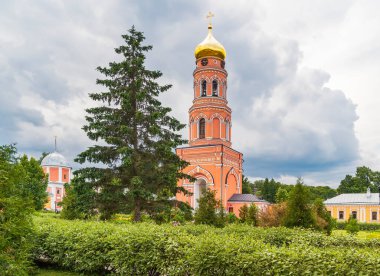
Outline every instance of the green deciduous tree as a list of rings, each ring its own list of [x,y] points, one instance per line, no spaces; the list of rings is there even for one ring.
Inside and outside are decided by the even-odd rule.
[[[308,189],[303,183],[302,179],[298,179],[297,183],[291,191],[287,203],[287,207],[286,214],[284,220],[284,225],[288,227],[295,227],[314,228],[315,223],[315,219],[313,215],[311,206],[310,205],[310,194]]]
[[[328,186],[308,186],[310,193],[310,199],[313,201],[319,198],[325,200],[333,197],[337,195],[337,193],[336,189],[334,189]]]
[[[341,182],[337,190],[339,194],[346,193],[362,193],[366,192],[366,191],[369,186],[372,192],[378,192],[378,187],[380,183],[380,172],[376,171],[372,171],[369,167],[362,166],[357,168],[355,176],[347,175]]]
[[[98,67],[97,70],[104,75],[104,79],[98,79],[97,84],[105,87],[106,91],[98,93],[91,93],[89,98],[100,103],[95,107],[87,109],[87,124],[83,128],[90,139],[99,142],[78,155],[77,162],[82,163],[88,162],[102,165],[79,169],[75,175],[82,178],[87,186],[96,191],[95,203],[103,218],[107,219],[117,212],[134,211],[134,221],[139,221],[143,211],[154,207],[154,203],[170,198],[178,192],[177,179],[189,177],[180,172],[187,164],[174,153],[173,149],[186,142],[177,132],[186,126],[168,114],[172,110],[167,107],[163,107],[158,99],[160,94],[170,89],[171,85],[160,85],[156,81],[162,76],[161,72],[148,70],[145,66],[145,54],[151,50],[152,46],[143,45],[144,37],[142,33],[137,31],[132,27],[128,34],[121,36],[126,43],[114,50],[121,58],[121,62],[111,62],[108,67]]]
[[[44,205],[47,201],[47,196],[48,196],[46,191],[48,183],[48,179],[40,165],[40,162],[32,157],[29,159],[25,154],[19,159],[18,165],[23,172],[24,177],[20,185],[21,190],[24,197],[28,197],[32,199],[34,204],[34,208],[37,210],[43,210]]]
[[[96,207],[95,202],[96,192],[91,186],[87,185],[86,181],[81,176],[77,176],[72,179],[71,183],[65,184],[65,196],[61,203],[62,207],[61,216],[66,219],[86,219],[90,217],[96,213]]]
[[[285,202],[288,198],[288,193],[286,189],[282,187],[278,188],[278,189],[276,193],[275,200],[276,198],[276,203],[280,203]]]
[[[14,145],[8,146],[0,146],[0,270],[2,275],[26,275],[31,265],[30,258],[30,251],[33,239],[32,232],[32,224],[31,215],[33,211],[33,202],[31,198],[24,195],[21,183],[26,183],[28,177],[23,167],[18,163],[19,161],[16,155],[16,149]]]
[[[42,152],[42,153],[39,159],[38,160],[39,164],[41,164],[43,160],[46,156],[50,154],[49,152]]]

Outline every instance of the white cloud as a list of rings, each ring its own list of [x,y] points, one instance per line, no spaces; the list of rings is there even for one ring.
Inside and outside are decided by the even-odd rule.
[[[373,1],[330,1],[308,2],[292,0],[284,1],[238,1],[221,3],[213,1],[174,2],[163,1],[153,6],[151,1],[57,1],[53,2],[35,1],[33,5],[21,0],[2,3],[0,14],[0,97],[0,144],[18,141],[21,151],[35,154],[52,149],[53,135],[58,135],[61,150],[71,159],[91,143],[81,129],[84,122],[84,107],[93,105],[86,94],[101,89],[95,86],[95,79],[100,76],[95,70],[95,66],[103,66],[117,58],[112,50],[122,42],[120,36],[133,24],[146,33],[147,43],[154,45],[154,50],[148,55],[147,66],[164,72],[162,83],[173,83],[173,89],[161,97],[164,103],[172,107],[174,115],[187,124],[187,112],[192,100],[192,71],[194,67],[193,48],[206,36],[206,22],[203,18],[210,8],[216,15],[214,22],[215,37],[227,48],[227,68],[229,72],[229,102],[233,109],[233,145],[246,155],[245,173],[253,177],[303,177],[311,183],[326,183],[333,185],[347,173],[354,173],[354,167],[361,163],[380,168],[380,130],[375,125],[380,119],[378,93],[380,82],[378,76],[380,60],[379,18],[376,14],[379,4]]]

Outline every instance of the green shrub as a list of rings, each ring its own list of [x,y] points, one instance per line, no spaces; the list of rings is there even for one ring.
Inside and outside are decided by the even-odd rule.
[[[204,189],[201,196],[198,200],[199,205],[198,207],[195,211],[194,220],[195,218],[195,224],[197,224],[218,225],[219,221],[218,220],[218,216],[216,212],[216,210],[218,207],[218,202],[215,197],[215,191],[211,191],[210,189]]]
[[[246,219],[246,223],[251,224],[249,225],[257,226],[258,224],[258,209],[256,205],[255,204],[251,204],[248,209],[248,215]]]
[[[380,224],[378,223],[358,223],[359,229],[361,231],[379,231],[380,229]],[[345,228],[347,224],[347,222],[336,222],[335,227],[335,229],[341,230],[345,230]]]
[[[226,219],[227,223],[231,224],[234,223],[238,222],[239,219],[238,219],[234,213],[229,213],[226,215]]]
[[[258,209],[256,205],[252,204],[248,207],[247,205],[243,205],[239,210],[239,214],[240,222],[249,224],[255,226],[259,225],[258,224]]]
[[[186,219],[185,218],[185,212],[183,211],[179,208],[173,208],[171,209],[170,220],[174,222],[184,223]]]
[[[360,240],[353,236],[331,237],[319,232],[303,229],[278,227],[270,228],[253,227],[243,224],[230,224],[223,228],[217,228],[206,225],[187,225],[175,227],[168,224],[158,225],[152,223],[120,224],[92,221],[68,221],[51,217],[35,217],[36,231],[38,235],[38,245],[35,250],[35,258],[60,267],[94,275],[113,273],[120,275],[291,275],[376,275],[380,273],[379,254],[380,239]]]
[[[350,217],[347,224],[346,225],[345,229],[348,233],[352,235],[356,235],[359,230],[360,230],[357,220],[351,217]]]
[[[248,215],[248,206],[245,204],[239,208],[239,218],[240,222],[245,223],[246,219],[247,221]]]

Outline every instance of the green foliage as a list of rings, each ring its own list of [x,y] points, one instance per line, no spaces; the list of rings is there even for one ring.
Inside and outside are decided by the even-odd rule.
[[[257,226],[258,224],[258,209],[256,205],[254,204],[249,205],[251,206],[243,205],[239,210],[239,218],[241,223],[245,223],[250,225]]]
[[[356,235],[360,230],[360,228],[358,224],[357,219],[355,219],[350,216],[350,217],[347,224],[346,223],[345,229],[348,233],[352,235]]]
[[[174,222],[184,223],[186,221],[184,212],[179,208],[171,208],[171,213],[170,220]]]
[[[312,210],[309,203],[310,201],[310,195],[309,191],[303,183],[301,179],[298,179],[296,184],[289,194],[289,198],[287,202],[287,207],[286,214],[284,220],[284,225],[288,227],[296,227],[313,228],[315,224],[315,219],[313,215]]]
[[[178,207],[183,213],[184,219],[187,221],[192,221],[193,219],[193,208],[188,204],[184,202],[178,201],[176,201],[176,207]]]
[[[258,224],[258,211],[259,211],[256,205],[255,204],[251,204],[248,209],[248,215],[245,222],[248,224],[255,226],[259,225]]]
[[[310,192],[310,199],[311,201],[315,201],[317,199],[321,199],[325,200],[336,196],[337,195],[337,191],[334,189],[328,186],[307,186]]]
[[[187,175],[183,174],[182,169],[188,164],[176,155],[173,149],[186,142],[178,132],[186,126],[170,115],[171,109],[162,106],[159,100],[159,95],[170,89],[171,85],[160,85],[157,81],[162,76],[161,72],[148,70],[145,66],[146,53],[153,48],[143,44],[145,37],[133,27],[123,37],[125,44],[115,49],[116,53],[120,55],[121,62],[110,62],[108,67],[98,67],[97,70],[104,75],[104,79],[98,79],[96,83],[104,87],[106,91],[90,94],[91,99],[100,103],[95,107],[87,109],[86,124],[83,128],[89,138],[94,141],[102,141],[101,145],[97,143],[78,155],[76,161],[82,163],[102,164],[102,166],[87,167],[76,171],[75,175],[83,181],[87,189],[97,191],[93,202],[100,213],[102,219],[111,218],[113,214],[133,211],[135,221],[140,221],[143,212],[151,212],[156,208],[156,204],[169,203],[168,199],[174,196],[178,191],[177,182],[178,178],[191,178]]]
[[[380,229],[380,224],[378,223],[358,223],[359,229],[361,231],[379,231]],[[335,228],[339,230],[344,230],[347,224],[347,222],[336,222],[335,224]]]
[[[252,227],[244,224],[231,224],[222,229],[203,225],[188,225],[176,227],[143,223],[119,225],[105,222],[83,221],[66,221],[61,219],[37,217],[35,225],[38,236],[38,245],[35,251],[35,258],[59,267],[93,275],[111,273],[119,275],[376,275],[380,273],[379,254],[380,239],[361,240],[351,236],[326,236],[321,233],[303,229],[271,228]]]
[[[289,194],[289,192],[293,189],[294,185],[290,185],[277,182],[273,179],[270,180],[267,179],[263,180],[258,180],[254,182],[253,186],[256,191],[258,196],[272,203],[281,203],[277,199],[277,194],[279,191],[279,197],[280,196],[279,200],[284,200],[285,194]],[[333,197],[337,195],[337,191],[327,186],[306,186],[310,194],[309,199],[311,204],[315,199],[320,198],[325,200]]]
[[[83,175],[72,178],[71,183],[65,184],[65,196],[61,203],[62,207],[61,216],[66,219],[87,219],[96,213],[95,207],[96,209],[95,200],[96,192],[87,185],[85,180],[83,179]]]
[[[254,194],[253,185],[253,183],[249,181],[249,179],[245,176],[243,174],[242,183],[242,193],[245,194]]]
[[[240,222],[244,223],[247,220],[248,216],[248,206],[245,204],[239,208],[239,218]]]
[[[346,193],[365,193],[369,186],[372,192],[378,192],[378,188],[380,183],[380,172],[376,171],[372,171],[369,167],[361,166],[363,167],[357,167],[355,176],[347,175],[341,182],[337,190],[339,194]]]
[[[226,220],[228,224],[232,224],[238,222],[239,220],[234,213],[227,213],[226,218]]]
[[[41,165],[42,162],[45,157],[51,153],[49,152],[42,152],[42,153],[39,159],[38,158],[38,163]]]
[[[322,199],[316,199],[313,205],[313,209],[315,213],[316,221],[316,226],[315,224],[316,229],[323,231],[324,231],[329,235],[330,235],[335,225],[335,221],[327,210],[324,204]]]
[[[266,208],[260,211],[259,216],[259,225],[265,227],[274,227],[283,226],[284,224],[284,219],[286,215],[287,211],[287,206],[286,201],[282,203],[277,204],[273,204],[268,208]]]
[[[24,197],[32,198],[34,205],[35,210],[43,210],[44,205],[47,201],[47,196],[48,196],[46,191],[48,183],[48,179],[45,174],[41,166],[40,167],[40,162],[32,157],[29,159],[25,154],[19,159],[18,165],[22,171],[23,176],[23,180],[20,184],[20,188],[22,193]]]
[[[265,200],[266,200],[272,203],[275,203],[275,197],[277,190],[281,185],[281,183],[277,182],[273,179],[270,180],[269,181],[267,177],[265,180],[259,180],[254,182],[254,185],[257,191],[259,196]]]
[[[0,270],[2,275],[26,275],[30,270],[31,264],[29,259],[30,255],[30,250],[33,244],[31,215],[33,211],[34,203],[30,194],[25,192],[23,185],[31,179],[28,171],[20,164],[16,155],[17,151],[13,144],[8,146],[0,146]]]
[[[218,204],[217,221],[217,222],[214,226],[221,228],[225,227],[227,220],[226,212],[222,203],[219,200]]]
[[[198,207],[195,211],[194,217],[195,223],[196,224],[217,225],[221,222],[218,221],[218,216],[216,211],[220,203],[216,200],[215,195],[216,192],[209,189],[204,189],[199,199],[198,200]]]
[[[281,187],[280,186],[277,190],[275,198],[276,202],[276,203],[280,203],[285,202],[288,198],[288,192],[285,188]]]

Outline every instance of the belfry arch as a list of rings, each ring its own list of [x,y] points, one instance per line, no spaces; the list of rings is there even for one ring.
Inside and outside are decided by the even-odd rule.
[[[225,184],[228,185],[236,186],[237,189],[240,189],[240,179],[239,175],[234,168],[231,168],[228,172],[225,179]]]
[[[189,175],[195,178],[198,178],[202,176],[206,181],[206,184],[209,185],[213,185],[214,183],[214,179],[211,173],[207,170],[198,165],[193,169],[186,173]]]

